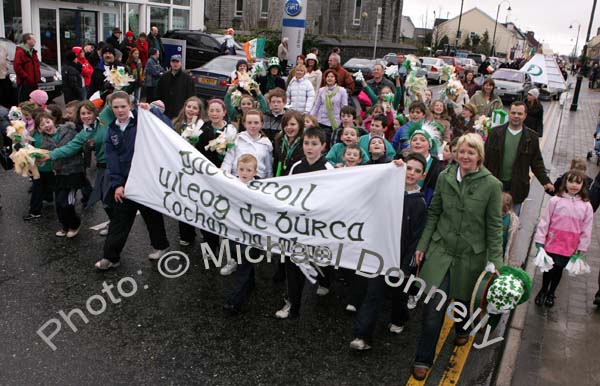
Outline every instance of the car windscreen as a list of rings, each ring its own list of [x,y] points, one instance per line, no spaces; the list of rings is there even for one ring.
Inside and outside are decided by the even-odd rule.
[[[230,72],[234,71],[237,63],[239,59],[245,59],[242,57],[230,56],[224,55],[226,56],[220,56],[216,58],[202,66],[202,70],[207,71],[226,72]]]
[[[16,45],[12,41],[6,40],[0,40],[0,45],[2,45],[7,51],[8,56],[10,61],[13,61],[15,54],[16,49]]]
[[[496,71],[492,76],[492,79],[497,80],[501,80],[513,82],[522,83],[524,82],[524,75],[522,72],[516,71],[506,71],[498,70],[500,71]]]
[[[349,59],[344,65],[344,67],[358,67],[369,68],[373,65],[372,64],[371,60],[367,59]]]

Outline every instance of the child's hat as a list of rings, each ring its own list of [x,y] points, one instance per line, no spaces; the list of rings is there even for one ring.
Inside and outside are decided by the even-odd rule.
[[[160,110],[161,113],[164,113],[165,109],[165,106],[163,101],[159,100],[155,100],[149,105],[152,107],[154,107]]]
[[[281,72],[280,62],[278,57],[270,57],[268,61],[267,70],[268,70],[273,67],[277,67]]]
[[[513,310],[516,306],[525,302],[529,298],[532,284],[532,280],[526,272],[519,268],[508,266],[504,266],[499,269],[500,275],[486,271],[482,272],[477,281],[472,294],[470,305],[470,312],[473,316],[476,309],[480,308],[482,312],[478,315],[478,321],[482,319],[486,313],[490,315],[488,322],[492,329],[496,327],[502,314]]]
[[[429,144],[430,148],[430,154],[436,154],[439,152],[437,150],[441,143],[440,137],[440,133],[443,133],[443,127],[438,123],[434,121],[430,122],[419,121],[415,121],[410,123],[408,130],[409,142],[415,135],[419,134],[425,137]]]
[[[33,90],[29,95],[30,99],[35,103],[40,106],[45,106],[48,100],[48,95],[45,91],[41,90]]]
[[[477,114],[477,106],[474,104],[469,102],[469,103],[464,104],[463,107],[471,112],[473,116],[476,116]]]

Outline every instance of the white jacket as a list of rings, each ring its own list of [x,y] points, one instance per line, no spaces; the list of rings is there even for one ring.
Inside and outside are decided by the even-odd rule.
[[[272,156],[273,148],[269,139],[265,136],[261,136],[257,139],[253,139],[246,131],[242,131],[237,137],[235,141],[235,146],[227,151],[224,160],[222,164],[221,169],[237,176],[237,163],[239,158],[245,154],[251,154],[255,156],[258,162],[257,169],[257,177],[262,178],[260,179],[273,177],[273,165]]]
[[[310,81],[305,76],[299,80],[296,78],[291,79],[286,91],[288,104],[290,104],[292,109],[304,113],[310,113],[314,104],[316,94]]]
[[[315,92],[315,94],[317,94],[321,86],[322,78],[322,73],[320,69],[311,72],[307,72],[304,78],[307,78],[311,83]]]

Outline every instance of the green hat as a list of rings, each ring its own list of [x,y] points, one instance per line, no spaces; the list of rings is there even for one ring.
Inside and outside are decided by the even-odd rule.
[[[502,314],[511,310],[529,299],[532,282],[528,274],[521,269],[509,266],[504,266],[499,269],[500,275],[484,271],[479,277],[473,291],[470,304],[470,312],[472,316],[478,307],[482,311],[478,317],[477,323],[487,314],[489,314],[488,324],[493,328],[497,326]]]
[[[424,136],[428,142],[430,147],[429,153],[433,155],[438,155],[438,148],[441,143],[440,138],[440,134],[443,133],[443,127],[436,122],[429,122],[417,121],[415,122],[411,122],[409,126],[407,131],[410,142],[415,135],[419,134]]]
[[[278,57],[272,57],[268,59],[267,70],[268,70],[272,67],[278,67],[281,72],[281,69],[280,62]]]

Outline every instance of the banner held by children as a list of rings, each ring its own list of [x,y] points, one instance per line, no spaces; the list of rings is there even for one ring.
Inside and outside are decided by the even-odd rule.
[[[363,272],[396,276],[400,266],[400,240],[405,168],[390,164],[355,167],[253,181],[246,185],[230,174],[220,170],[191,145],[149,112],[140,109],[134,156],[125,191],[126,197],[171,217],[237,242],[254,246],[260,249],[277,254],[281,251],[300,260],[308,259],[319,264],[359,270]]]

